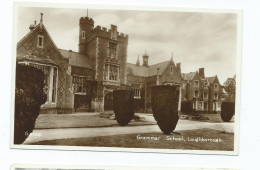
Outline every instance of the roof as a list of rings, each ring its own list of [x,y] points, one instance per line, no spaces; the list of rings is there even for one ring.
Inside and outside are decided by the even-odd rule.
[[[21,57],[18,57],[17,60],[18,62],[22,62],[26,61],[29,62],[27,61],[31,62],[35,62],[43,64],[52,65],[57,65],[48,57],[39,57],[35,55],[31,54],[27,55]]]
[[[160,63],[148,66],[149,67],[145,66],[137,66],[136,64],[128,63],[127,64],[127,74],[129,75],[133,74],[132,75],[144,77],[148,77],[157,75],[157,68],[159,68],[159,75],[163,75],[162,74],[165,70],[171,61],[170,59],[169,61],[167,61]]]
[[[152,76],[157,75],[157,68],[159,68],[159,75],[163,75],[162,74],[165,70],[171,61],[169,61],[171,60],[160,63],[149,66],[148,72],[148,76]]]
[[[47,38],[49,38],[49,39],[54,46],[57,50],[61,57],[62,56],[63,56],[58,49],[52,38],[47,30],[44,25],[43,23],[41,28],[40,23],[38,25],[34,26],[34,28],[25,35],[22,39],[18,41],[17,45],[17,49],[18,48],[22,45],[24,41],[30,37],[35,32],[39,29],[42,29],[47,34]]]
[[[205,77],[205,80],[206,78],[211,85],[214,81],[216,77],[214,76],[212,77]]]
[[[87,68],[92,69],[94,69],[92,64],[90,63],[92,63],[90,59],[87,55],[79,54],[81,53],[66,50],[62,49],[59,49],[59,50],[63,56],[64,57],[69,59],[69,65],[74,66]]]
[[[184,80],[192,80],[196,73],[197,72],[191,72],[189,73],[182,73],[181,75]]]
[[[127,74],[129,75],[133,75],[143,77],[147,77],[148,75],[148,68],[150,67],[142,66],[137,66],[136,64],[128,63],[126,64],[127,70]]]

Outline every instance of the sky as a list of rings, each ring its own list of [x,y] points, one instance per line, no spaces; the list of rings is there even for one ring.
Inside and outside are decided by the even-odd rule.
[[[99,26],[110,28],[110,24],[117,25],[118,32],[128,34],[129,38],[128,42],[127,57],[127,61],[131,63],[136,63],[138,54],[142,64],[142,55],[146,52],[149,56],[149,65],[165,61],[170,60],[172,56],[175,63],[181,62],[181,69],[183,73],[194,72],[203,67],[205,70],[205,77],[213,76],[217,75],[222,85],[228,77],[233,77],[236,73],[237,43],[237,15],[233,13],[178,12],[168,11],[112,10],[96,9],[88,9],[88,16],[94,19],[94,26],[101,25]],[[78,51],[79,23],[79,18],[87,15],[87,9],[57,8],[19,7],[17,15],[17,42],[29,32],[29,25],[34,23],[35,19],[39,24],[40,18],[40,13],[43,12],[43,23],[54,41],[58,48],[69,50]]]

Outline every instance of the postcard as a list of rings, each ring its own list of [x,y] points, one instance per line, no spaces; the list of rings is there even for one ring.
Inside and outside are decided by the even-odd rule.
[[[14,2],[13,81],[12,85],[13,93],[11,120],[11,148],[38,149],[113,151],[212,154],[220,154],[237,155],[239,143],[240,83],[241,58],[242,10],[181,8],[165,7],[116,6],[104,5],[70,4]]]

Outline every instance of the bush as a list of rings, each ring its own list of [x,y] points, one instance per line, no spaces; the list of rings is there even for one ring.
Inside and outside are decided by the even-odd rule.
[[[193,113],[193,105],[191,101],[182,101],[181,104],[181,112],[185,114],[189,114],[188,115]]]
[[[235,102],[222,102],[221,107],[221,117],[224,122],[229,122],[235,113]]]
[[[159,127],[164,134],[170,134],[175,128],[177,124],[179,118],[178,113],[178,99],[179,93],[177,89],[177,86],[165,86],[161,85],[163,86],[153,86],[152,89],[151,97],[152,105],[153,115]]]
[[[126,125],[133,119],[134,115],[134,94],[133,90],[129,90],[114,90],[113,93],[113,106],[115,114],[115,117],[120,126],[124,126]]]
[[[45,101],[44,97],[45,97],[43,90],[44,86],[44,75],[41,70],[31,66],[19,65],[18,63],[16,66],[16,77],[15,100],[15,109],[14,140],[14,144],[20,144],[24,142],[24,141],[32,131],[34,128],[36,119],[39,115],[40,107]]]

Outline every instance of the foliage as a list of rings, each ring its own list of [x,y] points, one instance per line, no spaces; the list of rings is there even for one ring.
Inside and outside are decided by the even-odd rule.
[[[181,112],[185,114],[189,114],[188,115],[193,113],[193,105],[192,101],[182,101],[181,104]]]
[[[224,97],[225,101],[235,102],[236,92],[236,79],[234,78],[229,78],[225,81],[224,86],[225,95]]]
[[[134,114],[134,94],[133,90],[127,89],[123,90],[114,90],[113,93],[113,106],[115,114],[115,117],[120,126],[124,126],[128,124],[133,118]]]
[[[221,117],[224,122],[229,122],[235,113],[235,102],[222,102],[221,109]]]
[[[165,135],[166,134],[170,134],[175,128],[177,124],[179,118],[178,113],[178,101],[179,93],[176,86],[167,86],[161,85],[163,86],[153,86],[151,95],[152,105],[153,115],[159,127]]]
[[[16,67],[16,77],[15,100],[15,113],[14,136],[14,144],[20,144],[24,142],[24,141],[32,131],[34,128],[36,119],[39,115],[40,107],[46,100],[43,90],[44,86],[44,74],[38,69],[34,67],[17,64]]]

